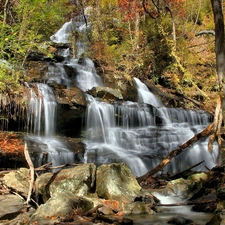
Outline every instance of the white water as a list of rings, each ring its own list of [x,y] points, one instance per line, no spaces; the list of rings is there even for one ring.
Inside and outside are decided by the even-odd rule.
[[[32,89],[28,85],[29,91],[29,97],[28,95],[29,106],[27,116],[28,114],[28,130],[29,134],[26,139],[26,141],[28,144],[28,150],[30,147],[32,153],[38,154],[38,157],[36,157],[31,154],[31,157],[38,160],[32,160],[35,162],[35,166],[39,166],[46,162],[43,158],[47,156],[47,162],[52,162],[52,166],[56,166],[68,163],[74,163],[74,153],[69,150],[60,140],[53,136],[55,135],[56,114],[57,106],[55,96],[52,89],[46,84],[40,84],[36,83]]]
[[[173,150],[177,148],[191,138],[197,133],[204,129],[210,122],[210,116],[202,111],[185,110],[165,108],[157,97],[148,91],[147,87],[139,80],[135,79],[138,91],[139,98],[144,104],[129,102],[125,102],[121,104],[116,103],[113,105],[98,101],[92,97],[88,98],[90,102],[87,111],[87,136],[85,141],[87,148],[85,158],[86,162],[94,162],[98,164],[117,162],[124,161],[129,165],[133,173],[137,176],[142,175],[154,167]],[[205,170],[205,166],[211,168],[216,165],[216,161],[218,156],[218,151],[217,146],[214,146],[214,150],[212,154],[208,152],[207,144],[207,140],[202,140],[194,145],[189,149],[172,160],[170,164],[165,168],[164,172],[175,172],[184,170],[204,160],[205,162],[196,169]],[[150,106],[149,102],[154,104]]]
[[[61,57],[66,55],[65,60],[61,63],[56,63],[48,65],[48,72],[46,75],[46,79],[48,84],[54,83],[64,85],[68,88],[75,85],[82,90],[86,91],[96,86],[103,86],[103,83],[101,79],[98,75],[96,71],[95,66],[93,61],[87,57],[83,57],[84,52],[87,50],[87,34],[90,24],[86,24],[83,16],[78,16],[65,23],[50,39],[53,41],[59,43],[71,43],[71,39],[70,36],[72,32],[76,31],[80,34],[82,38],[77,41],[76,44],[78,51],[76,59],[68,57],[69,55],[68,50],[61,53]],[[65,68],[70,68],[70,75],[68,78],[67,72]],[[82,56],[83,59],[78,58]],[[88,9],[84,11],[88,12]],[[88,15],[85,16],[88,17]]]
[[[40,135],[43,131],[47,136],[54,135],[55,127],[55,114],[57,105],[54,94],[52,90],[48,85],[44,84],[35,84],[36,88],[36,93],[31,87],[29,92],[30,96],[28,97],[29,101],[28,116],[28,123],[29,131],[35,134]]]

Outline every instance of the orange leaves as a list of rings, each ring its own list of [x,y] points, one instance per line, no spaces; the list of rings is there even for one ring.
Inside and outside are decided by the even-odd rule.
[[[0,135],[0,152],[5,153],[9,153],[18,154],[16,155],[23,153],[24,149],[24,146],[21,140],[17,138],[16,134],[11,133],[1,132]]]
[[[124,20],[126,21],[130,20],[134,18],[136,13],[141,13],[143,10],[141,3],[141,1],[137,0],[128,0],[130,1],[124,0],[118,0],[119,5],[120,9],[120,10],[124,15]]]

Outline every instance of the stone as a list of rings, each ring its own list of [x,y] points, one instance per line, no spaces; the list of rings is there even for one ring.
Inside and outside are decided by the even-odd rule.
[[[27,196],[29,188],[30,174],[30,173],[29,169],[25,168],[20,168],[20,169],[16,171],[12,171],[9,173],[5,175],[3,179],[7,187],[11,188],[20,194]]]
[[[195,182],[191,180],[188,180],[181,178],[174,180],[167,183],[166,187],[162,190],[159,191],[161,191],[163,195],[169,195],[167,196],[175,195],[180,196],[184,198],[190,198],[192,195],[192,188],[194,187],[195,183]]]
[[[222,199],[220,200],[225,200],[225,187],[222,187],[218,189],[217,192],[217,198]]]
[[[81,212],[79,213],[83,213],[93,208],[93,203],[84,198],[76,196],[69,192],[59,193],[55,192],[52,196],[47,202],[39,207],[36,212],[32,215],[30,219],[29,224],[35,224],[36,220],[38,224],[47,225],[56,223],[60,218],[64,218],[74,213],[75,210]]]
[[[134,215],[149,214],[155,214],[155,213],[148,205],[143,202],[132,202],[134,203],[126,204],[123,206],[123,211],[125,215],[132,215],[130,214]]]
[[[49,187],[48,189],[48,184],[50,184],[50,181],[53,176],[53,173],[48,172],[43,174],[38,177],[37,178],[35,182],[36,193],[37,192],[40,198],[40,196],[41,196],[44,203],[50,198]]]
[[[95,181],[96,167],[93,163],[88,163],[90,164],[82,164],[73,168],[65,169],[62,170],[58,173],[54,175],[54,177],[49,174],[44,174],[40,176],[37,180],[36,185],[37,189],[37,193],[43,196],[43,199],[47,199],[55,193],[69,192],[73,194],[73,195],[82,196],[87,196],[91,193],[94,186]]]
[[[180,225],[193,225],[195,224],[194,221],[193,221],[190,219],[180,216],[176,216],[169,218],[167,222],[167,223],[171,224]]]
[[[120,90],[107,87],[106,87],[99,86],[95,87],[88,91],[88,93],[94,96],[95,97],[103,98],[109,100],[122,100],[123,98],[122,94],[121,94]]]
[[[196,182],[205,181],[208,179],[208,175],[206,173],[202,172],[203,173],[199,173],[191,175],[188,177],[188,180],[191,180]]]
[[[99,166],[97,170],[96,183],[96,191],[99,197],[106,199],[112,200],[116,200],[120,202],[125,204],[133,202],[136,197],[140,196],[140,192],[141,188],[136,179],[129,168],[125,163],[114,163],[112,164]]]
[[[56,93],[57,102],[60,104],[65,104],[76,105],[86,107],[87,103],[84,93],[82,90],[76,87],[73,87],[69,89],[64,89],[58,90],[54,93]]]
[[[24,201],[19,196],[8,194],[10,195],[0,195],[0,220],[10,220],[17,216],[17,215],[21,213],[21,211],[25,209],[27,207],[24,205]]]

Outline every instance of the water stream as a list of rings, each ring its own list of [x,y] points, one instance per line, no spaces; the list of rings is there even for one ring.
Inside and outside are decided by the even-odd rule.
[[[191,219],[196,224],[201,225],[205,225],[213,216],[214,215],[210,213],[196,212],[191,210],[191,206],[174,206],[170,207],[166,206],[161,206],[156,208],[160,213],[158,213],[154,215],[140,215],[136,216],[136,214],[128,217],[134,221],[134,225],[146,225],[153,224],[168,225],[167,221],[173,217],[182,217],[187,219]],[[153,193],[160,201],[161,204],[173,204],[185,202],[178,196],[165,196],[155,193]],[[182,224],[184,223],[180,223],[178,224]]]

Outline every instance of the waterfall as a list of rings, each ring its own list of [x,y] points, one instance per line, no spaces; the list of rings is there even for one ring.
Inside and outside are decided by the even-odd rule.
[[[212,116],[203,111],[188,110],[171,108],[166,108],[160,100],[154,94],[150,92],[146,85],[136,78],[134,80],[138,94],[138,102],[127,101],[122,103],[117,103],[109,104],[91,96],[86,94],[88,105],[86,111],[86,126],[84,144],[85,142],[86,149],[84,161],[96,163],[98,165],[105,163],[126,162],[136,176],[142,175],[160,163],[162,159],[168,155],[172,150],[176,149],[210,124],[212,120]],[[65,163],[73,162],[73,155],[59,140],[53,136],[55,132],[53,122],[56,108],[53,110],[54,97],[45,95],[53,93],[49,90],[42,93],[49,84],[56,84],[63,85],[69,89],[74,86],[78,87],[84,92],[96,86],[105,86],[96,71],[94,62],[89,58],[82,55],[87,47],[84,40],[80,40],[77,44],[78,52],[78,59],[70,58],[70,52],[67,48],[60,53],[65,59],[60,63],[50,63],[45,78],[46,84],[38,85],[37,92],[31,94],[29,113],[29,128],[39,135],[29,139],[35,142],[40,142],[43,147],[43,152],[47,150],[50,161],[54,161],[54,165]],[[218,157],[218,149],[215,143],[212,154],[207,151],[207,138],[199,141],[172,160],[170,164],[165,167],[164,172],[175,172],[184,170],[204,160],[204,164],[199,165],[196,169],[201,170],[205,170],[205,166],[211,168],[216,165],[216,161]],[[52,41],[64,43],[70,42],[70,35],[73,29],[79,32],[85,33],[88,27],[85,23],[83,18],[79,16],[62,26],[62,28],[51,37]],[[49,106],[52,111],[42,111]],[[44,126],[43,132],[43,121],[48,121]],[[47,157],[43,153],[42,158]]]
[[[56,100],[53,91],[49,85],[54,84],[58,84],[68,89],[74,86],[76,86],[84,91],[90,89],[94,86],[103,85],[103,84],[99,76],[97,75],[93,61],[87,57],[83,57],[79,59],[86,49],[87,47],[85,38],[83,38],[76,43],[78,51],[77,53],[78,59],[70,58],[70,49],[68,48],[59,50],[57,54],[65,59],[60,63],[48,63],[48,70],[45,75],[45,84],[35,84],[36,88],[29,88],[29,95],[28,99],[29,103],[28,114],[28,120],[29,134],[27,138],[28,148],[33,149],[30,151],[37,151],[33,148],[39,149],[38,156],[34,155],[33,156],[36,166],[40,166],[46,160],[50,162],[55,166],[62,164],[74,163],[74,153],[63,143],[62,138],[55,137],[55,129],[57,106]],[[85,21],[83,16],[77,16],[64,24],[55,34],[50,37],[51,41],[58,43],[70,43],[72,40],[72,33],[77,32],[81,34],[85,34],[89,26]],[[80,35],[84,37],[88,35]]]

